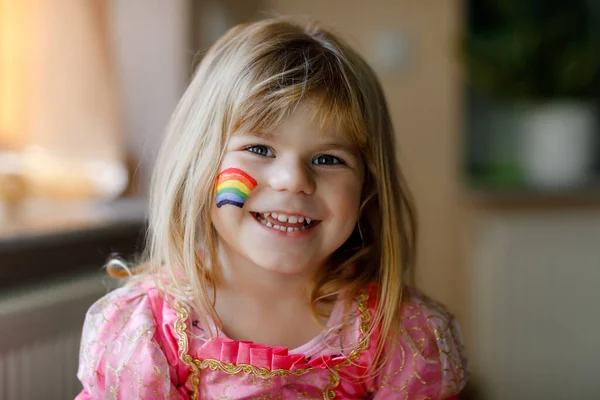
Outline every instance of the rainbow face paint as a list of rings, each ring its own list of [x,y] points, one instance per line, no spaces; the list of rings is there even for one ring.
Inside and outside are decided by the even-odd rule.
[[[217,177],[216,200],[218,209],[224,205],[229,204],[242,208],[250,192],[256,187],[257,183],[255,179],[245,172],[237,168],[228,168],[220,172]]]

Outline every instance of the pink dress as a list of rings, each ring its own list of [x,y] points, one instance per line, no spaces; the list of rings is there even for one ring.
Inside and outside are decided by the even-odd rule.
[[[98,301],[88,310],[83,331],[78,376],[84,388],[76,399],[366,399],[453,399],[464,387],[467,377],[466,363],[458,327],[452,316],[441,306],[412,289],[402,310],[403,328],[400,336],[384,351],[384,366],[374,374],[364,375],[365,367],[371,364],[378,339],[377,329],[370,332],[370,318],[375,306],[375,294],[372,287],[365,290],[353,305],[350,329],[340,330],[343,308],[340,304],[335,307],[327,327],[322,334],[301,347],[292,350],[227,339],[223,334],[213,340],[202,339],[205,328],[183,307],[174,309],[162,299],[156,288],[146,283],[115,290]]]

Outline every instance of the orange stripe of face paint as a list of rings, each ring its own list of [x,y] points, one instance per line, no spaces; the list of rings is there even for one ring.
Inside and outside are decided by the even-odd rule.
[[[217,185],[220,185],[222,183],[233,179],[241,182],[245,185],[251,190],[256,186],[255,183],[254,183],[244,176],[239,174],[229,173],[220,173],[217,179]]]

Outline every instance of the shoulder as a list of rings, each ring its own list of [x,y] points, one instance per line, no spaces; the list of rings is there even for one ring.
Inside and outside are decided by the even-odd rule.
[[[152,355],[157,355],[159,351],[167,357],[172,362],[177,354],[176,347],[171,344],[176,340],[163,328],[176,319],[176,313],[161,297],[157,288],[148,281],[140,281],[135,283],[131,283],[110,292],[95,302],[89,309],[86,315],[82,333],[80,356],[80,368],[85,365],[93,369],[105,361],[118,349],[122,350],[126,347],[149,350]]]
[[[391,390],[390,393],[402,389],[410,396],[421,395],[444,399],[457,394],[465,387],[468,376],[465,353],[459,326],[453,315],[440,303],[428,297],[415,288],[406,288],[401,309],[401,323],[400,328],[391,339],[383,359],[384,364],[378,387],[381,391]]]
[[[101,397],[110,391],[115,391],[128,398],[146,398],[143,394],[146,390],[155,389],[164,394],[165,398],[172,398],[173,388],[172,382],[179,382],[178,370],[172,368],[178,365],[177,343],[169,329],[176,317],[175,313],[166,303],[153,285],[141,281],[117,289],[107,294],[90,307],[86,315],[81,339],[78,376],[85,388],[96,397]],[[120,390],[129,391],[126,395]]]
[[[154,302],[159,298],[158,292],[154,286],[145,282],[138,282],[134,284],[127,284],[108,293],[94,303],[89,309],[86,315],[86,326],[96,328],[105,327],[123,327],[124,324],[130,323],[132,319],[150,322],[154,320],[154,316],[152,311]]]
[[[148,291],[140,284],[128,285],[111,291],[95,302],[87,311],[82,334],[82,352],[87,345],[87,350],[93,353],[103,352],[103,348],[97,347],[106,347],[117,339],[125,332],[134,329],[140,332],[137,336],[143,336],[152,333],[156,325],[148,295]]]
[[[155,334],[156,328],[176,319],[176,313],[163,298],[151,279],[129,283],[108,293],[93,304],[87,312],[84,326],[83,339],[106,337],[106,339],[118,337],[120,332],[133,330],[137,336]]]
[[[434,300],[415,288],[406,288],[401,309],[401,332],[410,334],[416,331],[423,331],[427,338],[432,340],[432,344],[436,344],[445,339],[453,339],[457,344],[462,342],[458,325],[455,318],[444,305]]]

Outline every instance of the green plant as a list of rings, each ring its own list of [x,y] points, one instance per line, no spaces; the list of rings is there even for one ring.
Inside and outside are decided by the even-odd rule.
[[[461,53],[470,85],[478,92],[499,99],[535,100],[562,97],[597,97],[600,86],[600,36],[598,31],[599,21],[595,21],[590,8],[591,0],[471,0],[472,5],[470,27],[462,38]]]

